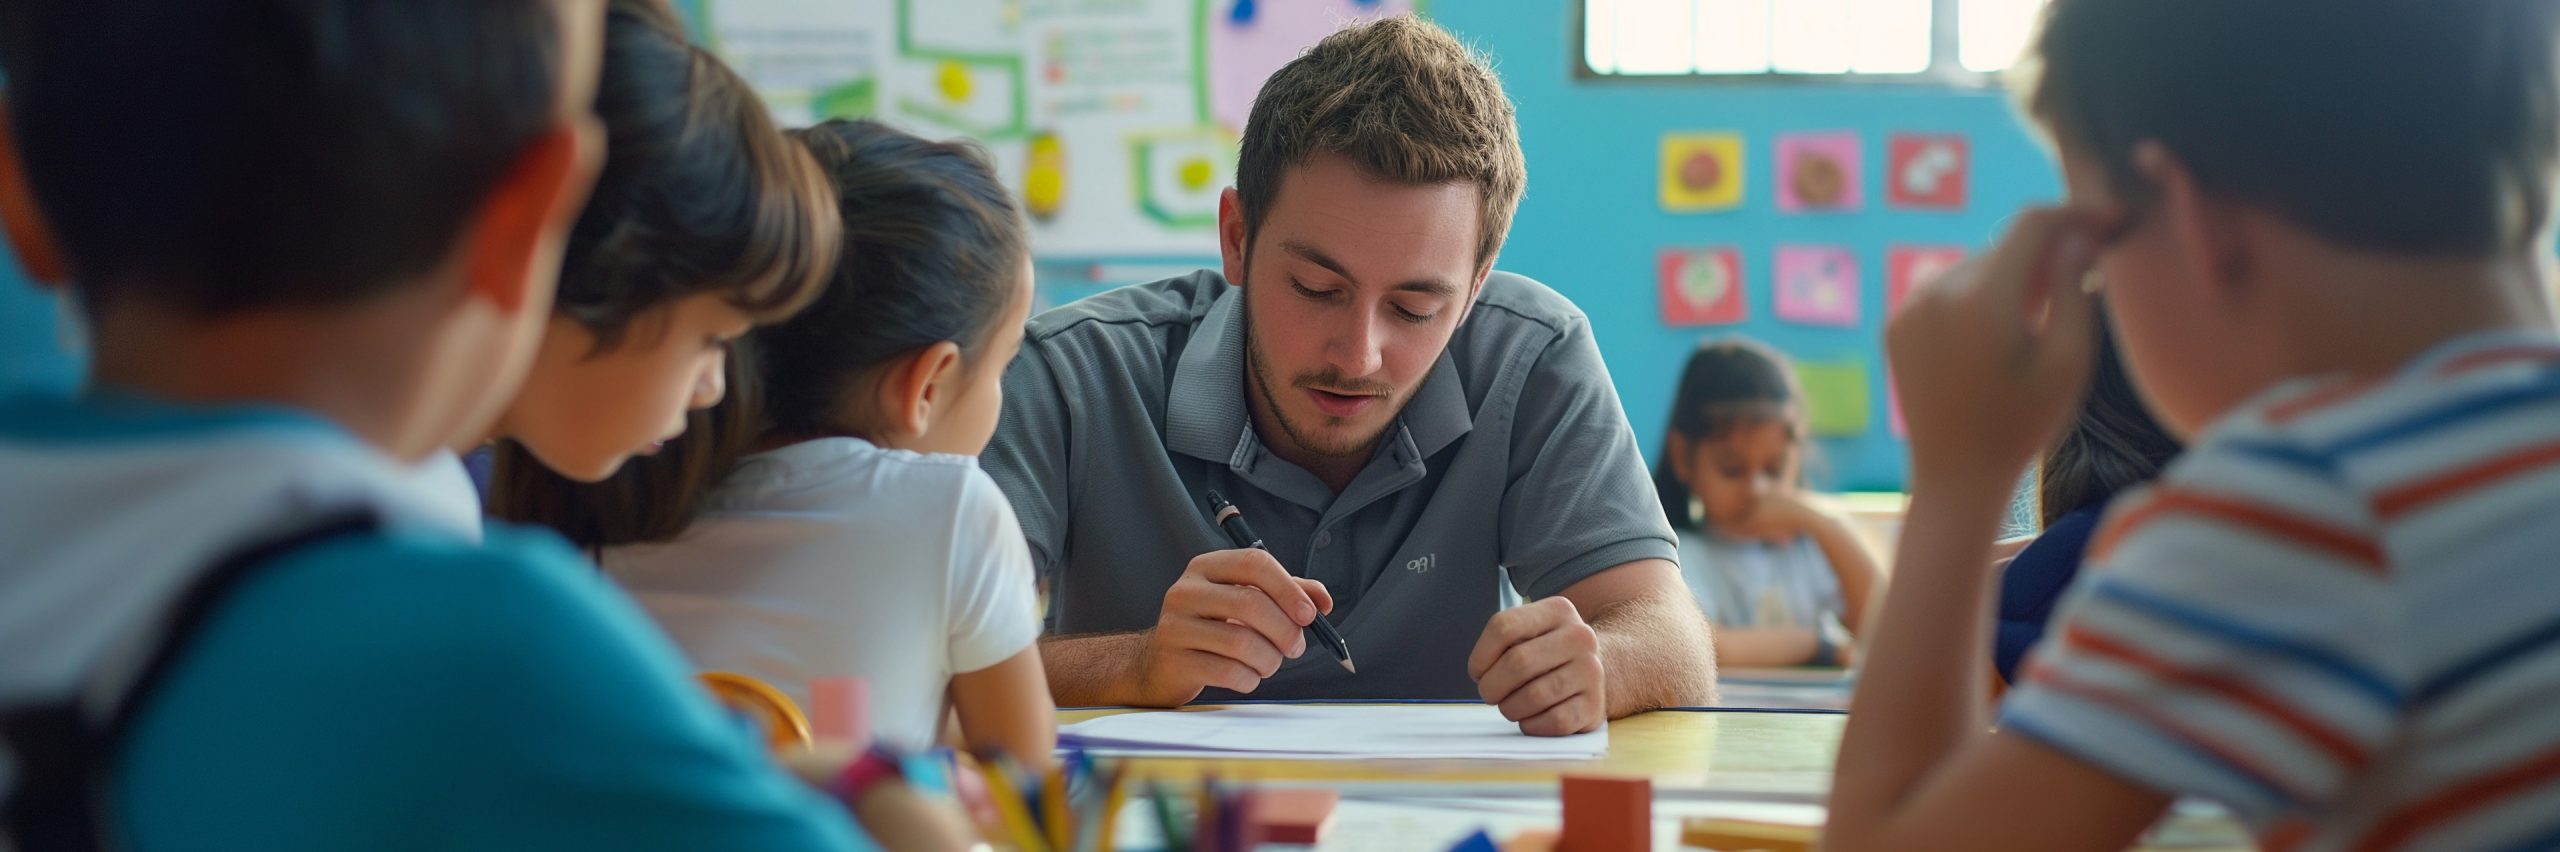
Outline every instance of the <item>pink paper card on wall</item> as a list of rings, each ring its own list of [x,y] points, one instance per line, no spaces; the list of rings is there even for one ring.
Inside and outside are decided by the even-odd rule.
[[[1855,211],[1864,205],[1861,138],[1852,131],[1782,135],[1776,139],[1777,203],[1780,212],[1790,213]]]
[[[1897,438],[1908,438],[1908,428],[1899,402],[1898,389],[1888,375],[1887,388],[1889,415],[1891,434]]]
[[[1901,208],[1956,211],[1965,208],[1969,198],[1970,170],[1970,140],[1960,134],[1893,134],[1888,143],[1887,204]]]
[[[1807,325],[1854,327],[1860,324],[1859,274],[1855,254],[1846,248],[1833,246],[1780,246],[1775,257],[1774,311],[1780,319]]]
[[[1927,284],[1965,260],[1969,250],[1961,246],[1894,246],[1888,249],[1888,313],[1898,311],[1910,291]]]
[[[1748,314],[1744,297],[1739,252],[1729,247],[1673,248],[1661,250],[1658,257],[1658,284],[1660,311],[1664,324],[1671,326],[1729,325],[1744,321]]]

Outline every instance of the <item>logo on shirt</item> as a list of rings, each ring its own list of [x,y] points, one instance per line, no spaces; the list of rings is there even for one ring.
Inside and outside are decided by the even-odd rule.
[[[1427,573],[1436,566],[1436,552],[1407,562],[1405,566],[1408,571],[1417,574]]]

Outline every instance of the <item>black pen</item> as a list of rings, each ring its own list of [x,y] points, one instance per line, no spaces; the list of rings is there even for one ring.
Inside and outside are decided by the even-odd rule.
[[[1242,517],[1241,512],[1217,492],[1211,491],[1206,494],[1206,501],[1214,523],[1227,535],[1236,549],[1267,549],[1261,539],[1253,533]],[[1325,617],[1320,612],[1306,627],[1328,651],[1338,658],[1339,663],[1345,670],[1357,674],[1347,643]]]

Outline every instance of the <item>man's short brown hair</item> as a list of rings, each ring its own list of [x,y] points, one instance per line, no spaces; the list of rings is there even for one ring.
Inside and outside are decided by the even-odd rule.
[[[2022,72],[2024,107],[2065,148],[2095,159],[2116,194],[2139,206],[2153,191],[2131,162],[2136,145],[2154,140],[2172,152],[2209,192],[2268,208],[2329,241],[2365,249],[2417,255],[2476,256],[2529,247],[2548,223],[2560,134],[2560,83],[2555,83],[2555,4],[2549,0],[2055,0]]]
[[[1267,79],[1252,107],[1242,138],[1237,184],[1248,244],[1268,213],[1284,175],[1323,153],[1346,157],[1364,176],[1415,186],[1464,182],[1475,184],[1481,196],[1479,266],[1490,262],[1499,251],[1525,184],[1525,163],[1518,141],[1514,108],[1485,59],[1437,26],[1411,17],[1396,17],[1348,27],[1328,37]]]

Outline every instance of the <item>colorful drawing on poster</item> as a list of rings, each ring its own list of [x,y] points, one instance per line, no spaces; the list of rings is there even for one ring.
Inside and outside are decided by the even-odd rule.
[[[1065,203],[1069,172],[1063,140],[1056,133],[1042,132],[1033,136],[1026,148],[1027,161],[1023,184],[1026,210],[1035,220],[1045,222],[1054,218]]]
[[[900,60],[906,71],[930,82],[925,91],[901,96],[896,105],[902,113],[947,130],[985,139],[1018,139],[1027,135],[1027,90],[1022,59],[1010,56],[978,56],[916,50]]]
[[[1148,218],[1174,229],[1213,229],[1216,225],[1219,200],[1224,188],[1233,182],[1235,138],[1220,129],[1211,128],[1144,135],[1131,140],[1132,172],[1138,184],[1136,190],[1142,213]]]
[[[1660,144],[1659,200],[1663,209],[1670,212],[1700,212],[1734,209],[1742,204],[1746,181],[1743,136],[1735,132],[1665,133]]]
[[[1969,199],[1970,169],[1970,146],[1968,137],[1956,134],[1907,134],[1893,134],[1888,144],[1888,205],[1904,208],[1954,211],[1964,209]]]
[[[1660,313],[1665,325],[1676,327],[1737,324],[1747,319],[1748,313],[1744,292],[1741,261],[1738,250],[1728,247],[1663,249],[1658,256],[1658,282]]]
[[[878,95],[880,87],[877,80],[865,78],[840,83],[815,92],[811,97],[809,108],[814,117],[820,121],[837,118],[854,119],[871,117],[879,112]]]
[[[1887,306],[1888,315],[1898,310],[1912,289],[1923,286],[1964,261],[1968,255],[1968,249],[1960,246],[1893,246],[1888,249],[1888,273]]]
[[[1831,246],[1782,246],[1776,249],[1773,308],[1779,319],[1806,325],[1854,327],[1860,324],[1859,276],[1856,257],[1849,249]]]
[[[1208,117],[1233,132],[1244,127],[1252,102],[1268,77],[1306,49],[1344,26],[1366,20],[1414,13],[1416,0],[1287,0],[1283,2],[1257,2],[1253,0],[1215,0],[1206,11],[1209,92],[1204,94]]]
[[[960,133],[985,141],[1025,139],[1030,133],[1030,97],[1021,4],[1015,0],[892,0],[898,59],[891,69],[890,90],[897,94],[891,106],[900,117],[923,123],[928,134]]]
[[[1784,135],[1776,139],[1777,207],[1786,213],[1855,211],[1863,206],[1861,139],[1854,131]]]
[[[1866,434],[1871,422],[1870,383],[1868,366],[1864,360],[1842,360],[1838,361],[1798,361],[1795,367],[1798,379],[1806,395],[1810,431],[1818,437],[1839,438]]]

